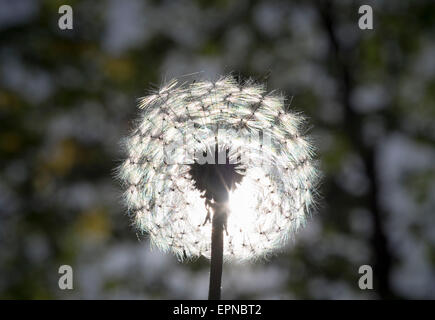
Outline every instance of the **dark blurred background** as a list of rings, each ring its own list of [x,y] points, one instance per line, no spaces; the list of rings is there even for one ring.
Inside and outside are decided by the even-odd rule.
[[[118,140],[128,133],[136,113],[136,99],[170,78],[199,72],[199,77],[210,79],[231,72],[242,80],[251,77],[260,81],[268,80],[268,90],[279,89],[292,99],[292,106],[309,117],[323,173],[319,206],[307,226],[283,252],[265,263],[224,265],[223,298],[321,299],[435,298],[435,1],[243,1],[141,1],[137,0],[71,1],[0,0],[0,298],[65,299],[77,298],[131,299],[206,298],[208,290],[208,262],[203,259],[180,264],[174,256],[150,249],[147,239],[138,239],[120,201],[120,188],[113,178],[113,170],[123,158]],[[74,272],[74,290],[58,289],[58,267],[64,264],[72,265]],[[374,272],[374,289],[362,291],[358,288],[359,265],[370,264]],[[60,30],[58,9],[63,4],[70,4],[74,11],[74,30]],[[372,5],[374,17],[374,30],[360,30],[358,8],[363,4]]]

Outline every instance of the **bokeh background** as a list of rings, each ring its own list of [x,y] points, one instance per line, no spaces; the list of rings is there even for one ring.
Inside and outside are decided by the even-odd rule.
[[[250,77],[267,83],[270,90],[279,89],[287,95],[294,109],[304,112],[309,118],[323,173],[319,206],[307,226],[281,254],[263,263],[224,265],[223,298],[306,299],[330,299],[435,298],[435,1],[384,1],[246,1],[214,0],[194,1],[141,1],[137,0],[73,1],[0,0],[0,298],[47,299],[139,299],[206,299],[208,290],[208,262],[203,259],[188,263],[179,263],[174,256],[151,250],[146,238],[138,238],[120,201],[121,188],[113,178],[113,171],[123,157],[118,141],[128,133],[136,112],[136,99],[170,78],[190,75],[210,79],[231,72],[242,81]],[[58,7],[63,4],[70,4],[74,11],[74,30],[58,29]],[[64,264],[72,265],[74,272],[74,290],[58,289],[58,267]],[[374,14],[374,30],[359,30],[358,9],[361,4],[371,4]],[[370,264],[374,272],[374,289],[363,291],[358,288],[359,265]]]

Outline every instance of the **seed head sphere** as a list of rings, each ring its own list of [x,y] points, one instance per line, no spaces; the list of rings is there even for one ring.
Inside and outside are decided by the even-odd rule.
[[[218,80],[183,83],[173,80],[156,92],[140,99],[140,112],[134,130],[124,141],[127,157],[118,169],[118,175],[125,189],[124,198],[129,214],[138,230],[149,235],[152,244],[164,251],[172,251],[180,260],[202,256],[210,258],[211,248],[211,218],[217,205],[223,206],[227,215],[224,242],[224,258],[228,260],[250,260],[264,257],[281,247],[304,225],[313,205],[318,174],[313,156],[313,148],[304,130],[305,119],[298,113],[288,110],[283,96],[273,93],[267,93],[263,86],[250,81],[241,84],[229,76]],[[224,165],[230,178],[225,180],[227,200],[223,202],[212,189],[217,179],[210,176],[207,168],[219,164]]]

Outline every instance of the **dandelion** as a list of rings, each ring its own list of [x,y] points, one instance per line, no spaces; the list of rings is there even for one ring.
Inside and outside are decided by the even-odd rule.
[[[305,223],[312,207],[318,173],[313,158],[313,147],[303,129],[304,119],[299,113],[289,111],[283,96],[273,93],[267,93],[264,87],[251,81],[240,84],[231,77],[224,77],[215,82],[207,81],[183,83],[173,80],[156,92],[140,99],[140,114],[134,130],[124,143],[128,157],[119,168],[119,176],[125,187],[124,199],[130,214],[138,230],[149,235],[151,243],[162,250],[173,252],[180,260],[202,256],[211,259],[210,291],[209,298],[217,300],[220,296],[220,285],[223,259],[241,261],[252,260],[267,256],[283,246]]]

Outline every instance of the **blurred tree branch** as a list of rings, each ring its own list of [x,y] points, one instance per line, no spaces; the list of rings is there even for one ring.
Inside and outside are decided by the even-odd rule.
[[[379,197],[379,175],[376,162],[377,154],[377,145],[368,145],[363,139],[363,116],[355,112],[352,106],[351,98],[351,94],[355,87],[355,79],[352,71],[350,55],[352,50],[343,48],[338,39],[336,32],[336,27],[337,19],[334,15],[334,2],[328,1],[314,2],[318,12],[330,43],[331,48],[330,57],[337,69],[337,78],[340,90],[340,94],[339,99],[342,105],[344,111],[343,130],[343,135],[348,135],[351,143],[355,146],[355,150],[362,158],[365,166],[367,177],[370,183],[370,188],[367,195],[368,205],[373,225],[373,232],[371,240],[375,281],[375,289],[380,298],[397,298],[391,287],[390,279],[394,258],[393,254],[388,247],[388,239],[384,227],[385,212],[381,209]]]

